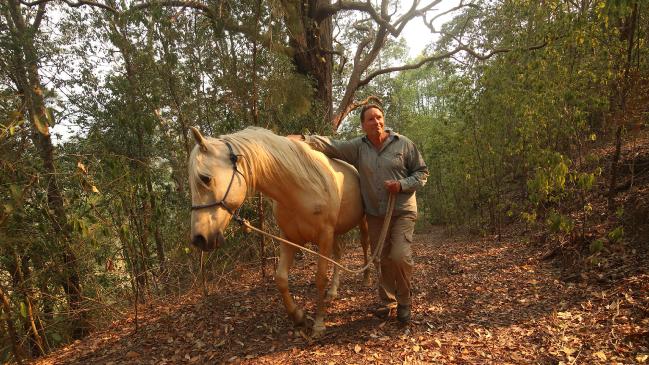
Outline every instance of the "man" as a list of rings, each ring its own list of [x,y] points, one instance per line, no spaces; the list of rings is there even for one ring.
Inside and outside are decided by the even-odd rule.
[[[396,203],[380,260],[379,296],[383,304],[374,310],[374,314],[382,318],[387,318],[396,304],[398,321],[408,323],[411,317],[411,280],[413,268],[412,250],[411,245],[417,211],[415,191],[426,183],[428,171],[421,155],[411,140],[385,127],[383,110],[377,105],[371,104],[363,107],[360,114],[361,126],[366,135],[348,141],[331,139],[327,137],[315,136],[289,135],[288,138],[304,141],[314,149],[323,152],[329,157],[343,160],[355,166],[359,173],[362,196],[368,221],[370,240],[373,248],[377,245],[387,208],[389,193],[396,193]]]

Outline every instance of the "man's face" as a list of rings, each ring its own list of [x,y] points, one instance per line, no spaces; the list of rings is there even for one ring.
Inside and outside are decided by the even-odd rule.
[[[377,108],[373,108],[366,110],[363,116],[363,121],[361,124],[363,131],[371,138],[376,138],[381,136],[385,132],[384,126],[384,122],[383,113]]]

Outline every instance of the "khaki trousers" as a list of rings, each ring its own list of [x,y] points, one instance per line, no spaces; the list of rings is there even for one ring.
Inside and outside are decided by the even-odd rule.
[[[380,258],[378,287],[379,297],[385,305],[390,306],[397,304],[411,305],[411,280],[414,263],[412,256],[412,238],[417,214],[413,212],[408,212],[401,215],[392,217]],[[367,217],[371,247],[373,252],[378,242],[384,218],[382,217],[368,215]]]

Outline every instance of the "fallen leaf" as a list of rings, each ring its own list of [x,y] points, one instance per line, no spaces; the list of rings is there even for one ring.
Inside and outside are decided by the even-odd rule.
[[[137,352],[133,351],[130,351],[126,353],[126,357],[129,358],[135,358],[140,356],[141,355]]]
[[[598,358],[603,361],[607,360],[607,358],[605,354],[601,351],[597,351],[592,355]]]
[[[419,352],[420,350],[420,346],[418,345],[414,345],[412,349],[415,352]]]
[[[640,354],[636,356],[636,361],[638,361],[640,363],[645,363],[646,361],[649,357],[649,355],[645,354]]]
[[[356,344],[354,348],[355,353],[360,353],[360,352],[362,349],[360,345],[358,344]]]
[[[570,356],[571,355],[577,351],[576,349],[568,347],[563,347],[561,351],[563,351],[566,355]]]

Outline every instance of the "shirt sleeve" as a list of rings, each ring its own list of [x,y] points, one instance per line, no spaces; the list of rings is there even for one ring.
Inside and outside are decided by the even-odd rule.
[[[413,143],[409,143],[409,150],[407,154],[406,167],[409,176],[399,180],[403,192],[413,192],[426,184],[429,172],[421,154]]]
[[[308,144],[312,148],[323,153],[328,157],[342,160],[353,165],[357,165],[359,154],[358,145],[358,141],[355,139],[347,141],[345,140],[338,140],[323,136],[313,135],[304,136],[304,142]]]

